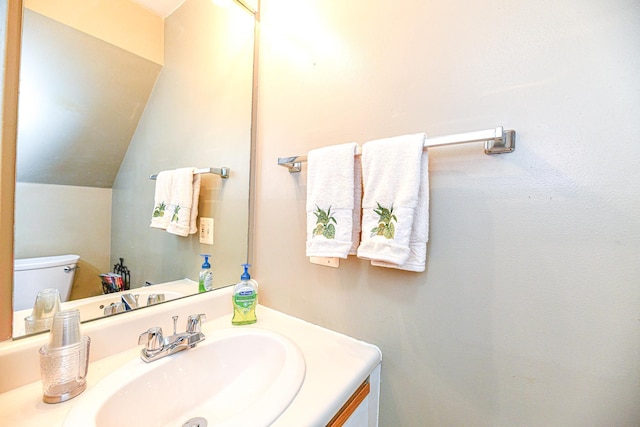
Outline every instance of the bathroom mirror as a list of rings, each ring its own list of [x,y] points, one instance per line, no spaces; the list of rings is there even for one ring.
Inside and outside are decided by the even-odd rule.
[[[181,281],[185,291],[166,291],[168,299],[196,293],[202,253],[210,254],[215,289],[237,282],[248,255],[250,170],[252,146],[252,100],[255,14],[245,1],[220,3],[209,0],[175,0],[177,9],[162,19],[139,7],[145,0],[99,0],[88,6],[82,1],[25,0],[17,142],[14,257],[18,259],[69,254],[80,255],[70,299],[92,301],[103,292],[99,274],[111,272],[120,259],[130,271],[131,293],[166,293],[152,286],[135,290],[144,285]],[[185,238],[149,226],[153,210],[155,182],[149,177],[162,171],[184,167],[209,168],[229,167],[229,179],[210,173],[200,175],[199,217],[213,218],[214,245],[200,243],[198,232]],[[112,22],[87,21],[91,6],[95,15]],[[123,24],[124,17],[130,18],[141,11],[141,21]]]

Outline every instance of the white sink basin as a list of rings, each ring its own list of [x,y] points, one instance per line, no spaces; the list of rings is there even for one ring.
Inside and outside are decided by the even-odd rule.
[[[288,339],[274,332],[253,328],[230,328],[207,333],[206,339],[196,347],[147,364],[138,358],[117,369],[81,395],[65,420],[64,427],[111,426],[181,426],[191,419],[199,417],[204,418],[210,426],[268,426],[287,408],[301,387],[305,374],[305,360],[299,348]]]

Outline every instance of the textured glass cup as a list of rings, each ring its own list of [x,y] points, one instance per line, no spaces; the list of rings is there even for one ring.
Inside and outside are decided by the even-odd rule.
[[[84,391],[86,387],[86,378],[88,367],[89,357],[90,339],[88,336],[80,337],[80,342],[62,347],[52,348],[48,345],[43,345],[40,349],[40,363],[41,377],[43,385],[43,401],[46,403],[59,403],[70,399],[78,395]]]
[[[25,333],[30,334],[38,332],[51,330],[50,329],[53,321],[53,317],[35,320],[31,315],[24,318],[25,324]]]

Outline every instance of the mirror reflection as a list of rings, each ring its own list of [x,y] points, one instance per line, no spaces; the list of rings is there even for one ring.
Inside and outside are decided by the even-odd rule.
[[[80,308],[84,320],[122,311],[113,305],[124,303],[121,293],[105,295],[100,275],[126,270],[130,277],[130,309],[198,293],[198,275],[203,261],[199,254],[209,253],[214,289],[237,282],[247,259],[254,27],[254,16],[236,2],[221,6],[209,0],[181,0],[178,8],[163,19],[130,0],[85,2],[25,0],[19,108],[15,217],[14,336],[24,333],[26,315],[31,315],[38,289],[59,287],[63,308]],[[183,236],[150,226],[153,217],[156,182],[149,176],[186,167],[199,169],[226,167],[230,170],[228,179],[209,173],[200,174],[195,233]],[[214,245],[200,242],[200,219],[207,218]],[[22,285],[23,277],[36,275],[35,286]],[[51,267],[58,263],[58,278]],[[124,26],[122,16],[132,21]]]

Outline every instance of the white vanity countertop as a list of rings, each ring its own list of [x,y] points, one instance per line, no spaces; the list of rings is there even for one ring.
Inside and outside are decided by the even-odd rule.
[[[255,325],[240,326],[236,328],[260,328],[278,332],[296,343],[304,355],[306,366],[306,374],[301,389],[287,409],[272,425],[277,427],[325,425],[381,361],[381,353],[377,347],[281,313],[260,305],[257,310],[258,321]],[[52,405],[43,403],[41,381],[36,381],[0,394],[0,418],[3,426],[61,426],[67,413],[78,399]],[[90,363],[87,380],[87,391],[113,369],[139,356],[140,346],[134,347]],[[208,320],[202,327],[203,332],[230,327],[231,313]],[[230,302],[230,289],[221,291],[219,296]],[[1,366],[3,373],[12,367]],[[186,351],[199,351],[197,347]],[[141,331],[135,330],[136,336]],[[147,327],[156,326],[150,323]]]

